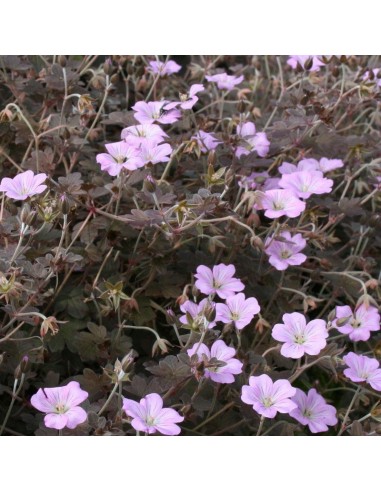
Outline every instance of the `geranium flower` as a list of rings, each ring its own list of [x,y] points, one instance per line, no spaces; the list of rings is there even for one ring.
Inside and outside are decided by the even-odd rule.
[[[295,395],[296,391],[287,380],[281,379],[273,382],[268,375],[264,374],[260,376],[251,376],[249,379],[249,385],[242,385],[242,391],[241,400],[245,403],[252,405],[254,410],[261,415],[268,418],[274,418],[278,412],[283,413],[288,413],[297,408],[297,404],[290,399]]]
[[[376,307],[375,307],[362,304],[357,307],[353,314],[352,309],[348,306],[336,306],[336,318],[332,324],[338,331],[344,334],[348,334],[350,339],[353,341],[365,341],[369,339],[371,335],[371,331],[380,331],[380,316]]]
[[[265,210],[264,215],[269,218],[278,218],[285,215],[293,218],[297,217],[305,210],[306,204],[297,197],[293,191],[286,189],[272,189],[274,190],[269,190],[263,193],[260,202],[261,208]]]
[[[166,143],[160,145],[156,145],[149,142],[141,144],[137,158],[140,166],[142,166],[149,163],[154,164],[165,162],[168,162],[170,159],[170,154],[172,153],[172,149],[170,145]]]
[[[0,187],[0,191],[4,191],[7,197],[17,200],[24,200],[34,195],[39,194],[46,190],[47,186],[43,184],[47,178],[47,176],[44,172],[36,175],[30,170],[29,170],[17,175],[13,178],[4,177],[1,182]]]
[[[278,185],[282,188],[287,189],[292,191],[300,198],[308,199],[313,194],[319,194],[330,193],[332,190],[333,180],[329,179],[323,177],[323,173],[318,171],[298,171],[291,174],[283,174],[283,175]]]
[[[319,319],[314,320],[307,323],[305,316],[297,312],[289,314],[284,314],[282,318],[284,324],[277,324],[273,327],[272,336],[276,341],[284,342],[281,348],[281,354],[286,357],[297,359],[302,357],[304,354],[313,355],[317,355],[326,345],[326,339],[328,336],[328,332],[326,328],[326,321]]]
[[[201,152],[206,153],[210,151],[215,149],[218,145],[223,143],[216,138],[215,138],[213,134],[208,133],[201,130],[199,130],[192,138],[191,140],[195,140],[198,144]]]
[[[164,77],[164,76],[179,72],[181,70],[181,66],[176,63],[176,62],[172,60],[168,60],[167,62],[155,61],[149,61],[150,69],[154,74],[160,74],[160,77]]]
[[[280,165],[278,169],[281,174],[289,174],[294,173],[300,171],[320,171],[324,173],[343,167],[345,165],[341,159],[330,159],[323,157],[319,161],[312,158],[302,159],[297,165],[286,162],[284,162]]]
[[[254,151],[256,151],[259,156],[264,157],[268,152],[270,145],[270,143],[265,133],[263,132],[256,132],[256,128],[253,122],[249,122],[237,125],[237,134],[241,139],[241,144],[239,144],[235,152],[235,154],[238,158],[243,155],[247,155]]]
[[[371,387],[377,391],[381,391],[381,370],[379,367],[379,362],[375,359],[367,357],[363,355],[358,355],[350,351],[346,356],[342,357],[348,368],[344,370],[344,375],[352,381],[357,383],[362,382],[368,383]]]
[[[39,389],[37,393],[31,397],[31,404],[38,410],[45,413],[44,422],[46,427],[53,428],[59,430],[67,427],[72,430],[87,419],[87,413],[78,405],[88,398],[88,393],[82,390],[78,382],[72,381],[65,386],[52,388]]]
[[[328,426],[332,426],[337,424],[338,420],[336,416],[336,410],[334,406],[328,405],[323,397],[314,389],[310,389],[307,396],[302,390],[297,388],[296,393],[291,399],[298,407],[290,412],[290,416],[294,418],[303,425],[308,425],[310,432],[315,433],[324,432],[328,430]]]
[[[260,312],[260,307],[256,298],[252,297],[245,299],[245,296],[242,292],[233,296],[227,298],[226,304],[218,303],[216,305],[217,316],[215,320],[227,323],[233,322],[236,329],[241,330],[251,322],[255,315]]]
[[[305,68],[305,64],[307,60],[312,59],[312,64],[311,68],[307,69],[310,71],[319,71],[321,66],[322,66],[326,65],[317,57],[320,55],[291,55],[287,61],[287,64],[291,66],[294,69],[296,69],[298,64],[303,68]]]
[[[195,276],[197,280],[194,285],[204,294],[210,295],[213,294],[217,294],[220,298],[225,299],[234,295],[235,293],[243,290],[245,286],[241,281],[233,276],[235,273],[235,269],[234,265],[218,264],[220,265],[213,266],[213,270],[203,265],[198,266]]]
[[[135,170],[143,165],[138,159],[138,152],[134,147],[124,141],[107,144],[105,146],[108,153],[102,153],[97,155],[96,158],[97,163],[101,165],[102,171],[106,171],[110,176],[118,176],[122,169]]]
[[[180,100],[181,98],[180,107],[185,110],[190,109],[195,105],[199,98],[195,95],[198,93],[206,89],[204,87],[202,84],[193,84],[190,88],[188,94],[180,94]]]
[[[148,142],[152,144],[157,145],[164,141],[168,136],[162,129],[160,126],[153,124],[145,124],[143,125],[138,125],[130,126],[122,130],[121,137],[123,139],[129,144],[137,148],[142,144]]]
[[[199,304],[197,304],[189,300],[180,305],[180,310],[185,314],[178,319],[184,325],[188,326],[192,329],[206,328],[209,329],[213,328],[216,324],[215,320],[209,321],[206,317],[206,309],[211,310],[215,308],[215,303],[213,303],[207,299],[203,299]],[[190,325],[188,321],[186,314],[188,313],[192,319],[192,323]]]
[[[217,83],[217,87],[220,89],[226,90],[230,90],[234,89],[235,86],[240,84],[244,79],[244,77],[242,76],[237,77],[230,75],[226,73],[220,73],[212,76],[208,76],[208,74],[205,78],[210,82],[214,82]]]
[[[369,70],[365,72],[362,78],[365,81],[373,81],[379,87],[381,87],[381,78],[378,77],[378,74],[380,70],[379,68],[375,68],[370,71]],[[372,73],[373,75],[370,74]]]
[[[210,378],[212,381],[220,383],[234,383],[234,375],[242,373],[242,368],[243,364],[239,360],[234,358],[236,353],[235,349],[227,346],[223,340],[216,340],[210,349],[204,344],[195,343],[193,347],[187,350],[188,357],[191,357],[197,354],[197,361],[202,363],[202,376],[206,378]],[[192,371],[198,375],[199,370],[196,364]]]
[[[181,112],[178,110],[171,107],[167,107],[169,103],[165,101],[148,102],[140,101],[135,104],[132,108],[135,112],[134,116],[137,121],[142,124],[151,124],[155,122],[166,124],[170,124],[175,122],[181,118]]]
[[[300,233],[293,236],[292,237],[289,231],[285,231],[278,235],[276,240],[273,235],[267,239],[265,243],[265,253],[270,256],[269,260],[270,264],[280,271],[285,270],[290,266],[299,265],[306,261],[307,256],[299,252],[306,246],[306,241]]]
[[[169,408],[163,408],[163,399],[156,393],[151,393],[140,400],[140,404],[133,400],[124,398],[123,401],[123,409],[129,417],[133,418],[131,424],[134,429],[150,434],[153,434],[159,432],[164,435],[177,435],[181,433],[181,428],[175,424],[181,422],[185,419],[176,410]]]

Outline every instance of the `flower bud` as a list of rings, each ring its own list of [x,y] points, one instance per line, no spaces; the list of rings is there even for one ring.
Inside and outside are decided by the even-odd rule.
[[[306,70],[310,70],[312,67],[313,63],[313,59],[310,57],[309,57],[304,64],[304,69]]]
[[[177,318],[173,310],[171,309],[167,309],[166,312],[166,320],[169,325],[171,325],[176,324],[177,320]]]
[[[212,174],[214,173],[214,169],[213,169],[217,161],[217,159],[216,154],[214,150],[211,150],[208,155],[208,156],[207,160],[209,168],[211,165],[212,169]]]
[[[67,60],[66,56],[62,55],[59,55],[57,59],[57,60],[59,64],[62,68],[65,68],[67,64]]]
[[[30,206],[26,202],[23,206],[20,213],[20,219],[21,223],[22,223],[29,226],[33,224],[35,222],[36,216],[36,211],[32,210]]]
[[[103,65],[103,70],[105,74],[110,76],[113,74],[114,70],[113,64],[111,59],[109,58],[108,58]]]
[[[155,179],[149,173],[144,180],[143,185],[143,190],[146,192],[151,193],[155,193],[157,187]]]
[[[30,365],[28,356],[23,356],[22,360],[16,368],[14,372],[14,378],[18,380],[19,378],[20,380],[21,375],[26,373],[29,369]]]

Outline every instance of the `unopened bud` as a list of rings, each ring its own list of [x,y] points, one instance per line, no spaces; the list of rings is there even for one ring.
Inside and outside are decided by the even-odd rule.
[[[348,316],[346,317],[338,318],[335,323],[337,327],[341,327],[345,326],[349,322],[352,317],[353,316]]]
[[[111,59],[109,58],[108,58],[103,65],[103,70],[105,74],[110,76],[113,74],[114,70],[113,64]]]
[[[21,223],[22,223],[29,226],[33,224],[36,218],[36,211],[32,210],[29,204],[24,204],[20,213],[20,219]]]
[[[208,155],[207,162],[209,167],[212,166],[213,169],[216,163],[217,161],[217,159],[216,154],[214,150],[211,150]],[[214,173],[214,168],[213,170],[212,168],[212,173]]]
[[[24,356],[21,361],[19,365],[16,368],[14,372],[14,378],[18,380],[19,378],[20,380],[21,375],[26,373],[30,367],[29,358],[28,356]]]
[[[67,59],[66,56],[62,55],[59,55],[57,59],[57,60],[59,64],[62,68],[66,67],[67,63]]]
[[[306,70],[310,70],[312,67],[313,63],[313,59],[310,57],[309,57],[304,64],[304,69]]]
[[[216,314],[216,308],[215,303],[210,302],[209,301],[204,309],[204,315],[207,321],[212,322],[215,320]]]
[[[151,193],[155,193],[157,187],[155,179],[154,179],[149,173],[144,180],[143,185],[143,190],[146,192]]]
[[[67,215],[69,213],[71,206],[70,208],[70,203],[65,193],[62,193],[58,200],[58,206],[63,215]]]
[[[166,312],[166,319],[167,323],[171,325],[176,324],[177,320],[177,318],[173,310],[171,309],[167,309]]]
[[[110,79],[110,82],[114,85],[118,84],[118,83],[120,79],[120,78],[118,73],[116,73],[112,75]]]

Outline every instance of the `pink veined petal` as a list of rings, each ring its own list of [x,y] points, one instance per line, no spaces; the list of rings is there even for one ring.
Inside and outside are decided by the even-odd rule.
[[[124,398],[123,401],[123,409],[129,417],[130,417],[134,418],[138,420],[140,419],[144,421],[145,421],[147,414],[145,409],[142,405],[138,403],[133,400]]]
[[[304,355],[305,351],[304,345],[299,344],[292,342],[285,342],[281,348],[281,354],[285,357],[291,358],[295,358],[296,359],[301,357]]]
[[[234,357],[234,356],[236,352],[234,348],[227,346],[223,340],[218,340],[212,345],[210,353],[212,358],[214,357],[221,361],[226,361]]]
[[[150,394],[146,395],[146,397],[140,400],[140,404],[145,408],[147,416],[151,417],[156,418],[162,409],[163,405],[163,401],[159,394],[153,393]]]
[[[293,388],[289,382],[290,381],[280,379],[274,382],[273,387],[272,394],[272,398],[275,400],[280,400],[285,398],[289,398],[295,395],[296,391],[294,387]]]
[[[381,369],[375,369],[373,373],[368,376],[367,381],[370,385],[371,387],[377,391],[381,391]]]
[[[184,417],[179,414],[176,410],[169,408],[165,408],[160,411],[155,420],[155,426],[159,425],[164,425],[182,422],[184,421]]]
[[[154,433],[156,428],[148,426],[148,424],[142,419],[138,417],[136,417],[131,421],[131,425],[134,429],[142,432],[146,432],[150,434]]]
[[[221,371],[217,372],[210,371],[206,370],[205,372],[207,373],[209,378],[213,381],[218,383],[229,384],[234,382],[234,376],[230,373],[226,373]]]
[[[242,388],[241,400],[245,403],[252,405],[259,400],[257,398],[252,387],[248,385],[243,385]]]
[[[178,425],[174,424],[156,424],[155,427],[161,434],[171,436],[175,435],[179,435],[181,433],[181,429]]]
[[[292,342],[293,338],[292,334],[288,328],[283,324],[275,324],[272,330],[272,337],[276,340],[282,342]]]
[[[42,412],[47,413],[51,412],[54,408],[54,404],[48,399],[46,397],[42,389],[39,389],[36,394],[34,394],[31,398],[31,404],[38,410]]]
[[[67,415],[65,412],[64,414],[48,413],[44,418],[45,427],[52,428],[59,430],[63,429],[67,424],[68,420]]]
[[[73,429],[87,420],[87,415],[86,411],[82,408],[78,406],[71,408],[69,411],[65,412],[65,414],[67,418],[67,424],[66,424],[68,428]]]
[[[68,406],[72,407],[77,406],[81,403],[85,401],[89,396],[87,392],[81,389],[79,383],[75,381],[71,381],[65,386],[61,388],[65,393],[65,400]]]
[[[217,321],[221,321],[225,323],[229,323],[231,320],[231,312],[228,306],[224,304],[220,303],[216,303],[216,319]]]
[[[209,360],[211,357],[210,352],[208,347],[204,344],[203,343],[199,344],[197,341],[190,350],[189,348],[187,351],[188,356],[190,357],[195,354],[197,350],[197,355],[199,356],[204,354]]]

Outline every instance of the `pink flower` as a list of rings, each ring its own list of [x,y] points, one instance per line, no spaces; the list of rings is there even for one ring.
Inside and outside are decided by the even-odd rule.
[[[304,354],[313,355],[317,355],[326,345],[326,339],[328,336],[328,332],[326,328],[326,321],[318,319],[306,323],[305,316],[297,312],[289,314],[284,314],[282,318],[284,324],[277,324],[273,327],[272,336],[276,341],[284,342],[281,348],[281,354],[286,357],[297,359],[302,357]]]
[[[139,167],[149,163],[154,164],[165,162],[168,162],[170,159],[170,154],[172,153],[172,149],[170,145],[166,143],[159,145],[152,144],[151,142],[146,142],[141,145],[137,158],[139,163]]]
[[[52,428],[60,430],[66,427],[72,430],[87,419],[87,413],[78,405],[88,398],[88,393],[82,390],[78,382],[72,381],[65,386],[52,388],[39,389],[36,394],[31,397],[31,404],[40,411],[45,413],[44,422],[46,427]]]
[[[270,256],[269,260],[270,264],[280,271],[285,270],[290,266],[302,264],[307,259],[306,255],[300,253],[306,245],[306,241],[300,233],[293,236],[287,230],[274,238],[274,235],[268,238],[265,243],[265,252]]]
[[[210,352],[206,345],[202,343],[195,343],[193,347],[187,350],[188,357],[191,357],[197,354],[197,363],[192,372],[197,372],[197,366],[199,362],[203,362],[203,376],[210,379],[215,382],[222,383],[234,383],[234,375],[242,373],[242,368],[243,364],[239,360],[234,358],[236,352],[234,348],[228,347],[223,340],[218,340],[213,343]]]
[[[278,412],[283,413],[289,413],[298,407],[290,398],[295,395],[296,391],[287,380],[279,379],[274,383],[268,375],[264,374],[260,376],[251,376],[249,379],[249,385],[243,385],[241,400],[245,403],[252,405],[254,410],[261,415],[268,418],[274,418]]]
[[[351,352],[342,358],[348,367],[349,368],[344,370],[344,375],[354,382],[367,382],[371,387],[377,391],[381,391],[381,369],[379,369],[379,362],[375,359],[360,355]]]
[[[130,126],[122,130],[121,137],[123,139],[129,144],[137,148],[143,143],[149,143],[157,145],[162,142],[168,136],[158,125],[152,124],[145,124],[143,125],[138,125]]]
[[[216,324],[215,320],[210,321],[206,318],[205,313],[206,309],[212,309],[215,307],[215,303],[210,302],[208,299],[204,299],[198,304],[197,304],[189,300],[180,305],[180,310],[185,314],[178,319],[183,324],[197,331],[201,328],[201,331],[206,328],[209,329],[213,328]],[[186,316],[187,312],[192,319],[192,321]]]
[[[238,183],[239,186],[248,190],[263,189],[263,187],[266,181],[269,177],[269,175],[267,171],[262,171],[264,172],[253,172],[248,176],[242,176],[240,180]]]
[[[210,82],[214,82],[217,83],[217,87],[220,89],[230,90],[234,89],[235,86],[240,84],[244,79],[244,77],[242,76],[237,77],[229,75],[226,73],[220,73],[212,76],[208,76],[204,77]]]
[[[140,404],[133,400],[124,398],[123,401],[123,408],[127,415],[133,418],[131,424],[134,429],[150,434],[154,434],[157,431],[164,435],[177,435],[181,433],[181,428],[175,424],[181,422],[185,419],[175,410],[170,408],[163,408],[163,399],[156,393],[151,393],[140,400]]]
[[[216,305],[217,316],[216,320],[226,323],[233,322],[236,329],[241,330],[251,322],[255,315],[259,313],[260,309],[257,299],[253,297],[246,299],[244,293],[240,293],[227,298],[226,304],[218,303]]]
[[[172,60],[168,60],[166,63],[159,61],[149,61],[150,69],[154,74],[160,74],[160,77],[164,77],[164,76],[179,72],[181,70],[181,66],[176,63],[176,62]]]
[[[348,334],[350,339],[353,341],[365,341],[369,339],[371,335],[371,331],[380,331],[380,316],[376,307],[371,306],[367,307],[363,304],[362,304],[357,307],[354,314],[349,306],[336,306],[336,318],[333,323],[333,326],[340,332],[344,334]]]
[[[118,176],[122,169],[135,170],[142,165],[137,158],[137,150],[132,146],[124,141],[114,143],[106,144],[105,146],[108,153],[102,153],[97,155],[96,158],[97,163],[101,165],[102,171],[106,171],[110,176]]]
[[[213,270],[212,270],[206,266],[198,266],[195,276],[197,280],[194,285],[203,293],[208,295],[217,294],[222,300],[232,296],[237,292],[244,290],[244,284],[238,279],[232,276],[235,274],[235,267],[232,265],[218,264],[220,265],[213,266]]]
[[[286,162],[283,162],[279,168],[279,172],[282,174],[289,174],[294,173],[300,171],[320,171],[324,173],[343,167],[345,165],[341,159],[329,159],[323,157],[318,161],[312,158],[302,159],[297,165]]]
[[[365,72],[362,78],[365,81],[371,81],[375,82],[378,87],[381,87],[381,78],[378,78],[378,74],[380,70],[379,68],[375,68],[370,71],[369,70]],[[373,75],[370,74],[372,73]]]
[[[205,90],[204,86],[201,84],[193,84],[190,88],[188,94],[181,94],[180,97],[181,101],[180,106],[183,110],[190,109],[195,105],[199,98],[195,95],[198,93]]]
[[[201,130],[195,134],[192,138],[192,140],[194,140],[198,142],[200,150],[202,153],[206,153],[210,151],[215,149],[218,145],[222,143],[215,138],[214,135]]]
[[[290,412],[290,416],[294,418],[303,425],[308,425],[310,432],[315,433],[324,432],[328,430],[328,426],[332,426],[337,424],[338,420],[336,416],[336,409],[332,405],[328,405],[323,397],[317,393],[316,389],[310,389],[307,396],[304,392],[297,388],[296,393],[291,399],[294,403],[296,403],[298,407]]]
[[[270,143],[265,133],[263,132],[257,132],[254,123],[250,122],[246,122],[237,126],[237,135],[241,137],[242,144],[237,147],[235,154],[238,158],[242,155],[247,155],[255,150],[260,157],[264,157],[268,152],[270,145]]]
[[[307,60],[312,59],[312,64],[311,68],[307,69],[310,71],[319,71],[321,66],[324,66],[324,63],[317,57],[320,55],[291,55],[289,59],[287,60],[287,64],[291,66],[295,70],[298,64],[303,68],[305,68],[305,64]]]
[[[178,110],[171,107],[167,108],[169,102],[164,100],[165,101],[148,102],[140,101],[135,104],[132,108],[135,112],[134,116],[137,121],[142,124],[150,124],[156,122],[164,124],[170,124],[176,122],[181,116],[181,112]]]
[[[299,198],[307,199],[313,194],[322,194],[332,192],[333,180],[329,179],[323,177],[323,173],[318,171],[298,171],[291,174],[283,174],[283,175],[279,183],[279,187],[293,191]]]
[[[269,190],[263,193],[261,200],[261,206],[265,211],[264,215],[269,218],[278,218],[285,215],[292,218],[297,217],[305,210],[306,204],[300,200],[294,193],[293,191],[284,189],[272,189],[274,190]]]
[[[17,175],[13,178],[4,177],[1,182],[0,187],[0,191],[4,191],[7,197],[17,200],[24,200],[34,195],[39,194],[46,190],[47,186],[43,184],[47,177],[46,173],[41,173],[36,175],[30,170],[29,170]]]

